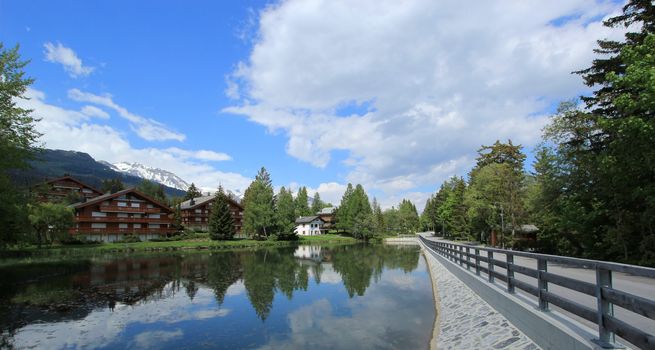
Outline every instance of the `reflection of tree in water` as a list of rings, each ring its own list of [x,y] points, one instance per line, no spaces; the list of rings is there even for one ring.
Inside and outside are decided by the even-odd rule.
[[[264,321],[270,313],[276,289],[291,299],[294,291],[299,289],[307,290],[308,282],[308,273],[307,268],[302,266],[293,256],[294,248],[284,248],[280,249],[264,249],[243,255],[242,262],[244,269],[244,283],[248,297],[258,316]]]
[[[363,296],[370,284],[371,280],[378,281],[384,268],[393,269],[399,268],[407,273],[412,271],[417,268],[419,259],[419,250],[415,247],[394,246],[380,245],[353,245],[340,247],[332,251],[333,269],[341,275],[344,285],[351,299],[354,295]]]
[[[215,253],[210,256],[207,265],[207,285],[213,289],[218,304],[221,305],[223,303],[227,289],[241,278],[242,274],[241,261],[239,255],[234,252],[222,252],[220,253]]]

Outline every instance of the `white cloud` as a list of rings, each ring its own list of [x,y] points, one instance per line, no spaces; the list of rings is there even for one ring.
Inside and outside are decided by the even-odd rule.
[[[103,119],[109,119],[110,117],[108,113],[101,109],[94,106],[87,105],[87,106],[82,107],[81,112],[86,115],[90,117],[97,117]]]
[[[113,163],[125,161],[132,162],[137,162],[151,167],[165,169],[174,173],[187,181],[202,187],[217,188],[221,183],[226,189],[243,192],[252,180],[238,173],[222,171],[205,162],[209,160],[215,160],[222,157],[222,153],[203,150],[198,151],[175,148],[171,149],[145,148],[134,148],[122,133],[107,125],[92,123],[93,119],[87,114],[80,111],[68,110],[46,102],[46,97],[43,92],[29,88],[26,95],[30,100],[16,100],[21,107],[34,109],[34,115],[42,119],[36,124],[38,131],[44,134],[41,139],[47,148],[56,149],[75,150],[88,153],[97,160],[105,160]]]
[[[566,0],[543,2],[481,2],[475,6],[455,0],[437,2],[416,0],[399,3],[391,0],[348,1],[288,0],[266,8],[260,14],[256,38],[249,58],[240,63],[230,77],[239,87],[228,85],[228,94],[242,99],[224,112],[241,115],[274,131],[282,131],[288,137],[287,153],[320,168],[329,165],[332,150],[345,150],[350,155],[344,164],[351,169],[344,180],[382,191],[390,197],[381,199],[385,203],[411,195],[423,200],[416,187],[435,186],[454,174],[463,175],[470,166],[480,145],[509,138],[528,147],[535,145],[547,120],[545,114],[554,103],[576,96],[586,89],[579,77],[569,73],[591,65],[596,39],[621,35],[603,26],[599,18],[618,11],[621,5],[605,0]],[[344,106],[370,104],[364,113],[350,113]],[[560,19],[573,15],[567,22]]]
[[[215,152],[210,150],[204,150],[190,151],[181,149],[174,147],[166,149],[167,152],[174,154],[181,157],[192,158],[201,160],[212,161],[226,161],[233,159],[228,154],[219,152]]]
[[[181,329],[177,329],[173,331],[147,331],[137,334],[134,339],[137,348],[142,349],[159,348],[163,345],[161,344],[174,339],[183,337],[184,334]]]
[[[142,138],[149,141],[157,141],[170,140],[185,141],[186,135],[169,130],[165,125],[155,120],[137,115],[130,112],[125,108],[117,104],[113,101],[112,96],[108,94],[102,95],[97,95],[90,93],[81,91],[78,89],[72,89],[68,91],[69,98],[79,102],[87,102],[113,109],[123,118],[131,122],[132,129]]]
[[[50,62],[62,64],[64,68],[69,74],[71,77],[76,78],[82,76],[88,76],[96,68],[89,66],[84,66],[82,61],[72,49],[64,46],[60,43],[54,44],[50,42],[44,43],[45,53],[45,59]]]

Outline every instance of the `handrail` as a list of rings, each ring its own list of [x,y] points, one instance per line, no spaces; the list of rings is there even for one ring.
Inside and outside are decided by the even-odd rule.
[[[477,275],[482,272],[486,274],[489,282],[494,283],[495,279],[503,281],[509,294],[514,294],[517,288],[537,297],[539,310],[548,311],[550,303],[598,325],[598,338],[596,342],[604,348],[617,348],[615,334],[641,348],[655,348],[655,336],[637,328],[618,318],[614,314],[613,306],[615,305],[655,321],[655,304],[654,295],[647,298],[612,288],[612,272],[621,272],[641,277],[655,278],[655,269],[651,268],[610,262],[491,248],[429,240],[419,234],[421,242],[432,250]],[[552,263],[596,270],[596,282],[592,283],[549,272],[547,267]],[[548,290],[549,283],[597,298],[596,308],[589,307]],[[516,256],[530,258],[537,261],[537,269],[516,264],[514,260]],[[517,273],[536,278],[536,285],[518,280],[513,276]],[[494,253],[505,254],[505,261],[494,259]],[[501,270],[494,270],[496,266],[506,270],[504,274]],[[485,262],[487,266],[481,266],[479,262]],[[480,255],[484,251],[488,256]]]

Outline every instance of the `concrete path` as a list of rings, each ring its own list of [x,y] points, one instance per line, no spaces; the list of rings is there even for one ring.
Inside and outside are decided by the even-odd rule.
[[[442,265],[430,252],[422,248],[431,274],[437,307],[437,320],[436,325],[439,336],[431,346],[440,349],[540,349],[532,341],[515,327],[503,316],[495,310]]]

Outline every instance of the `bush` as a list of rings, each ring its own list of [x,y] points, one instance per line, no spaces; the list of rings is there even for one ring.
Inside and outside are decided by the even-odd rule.
[[[97,240],[90,240],[85,236],[79,236],[75,237],[71,236],[67,238],[60,241],[61,245],[96,245],[101,244],[104,242]]]
[[[122,239],[112,242],[115,243],[134,243],[141,242],[141,240],[138,236],[130,234],[125,234]]]

